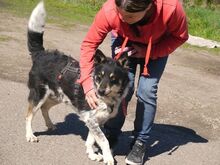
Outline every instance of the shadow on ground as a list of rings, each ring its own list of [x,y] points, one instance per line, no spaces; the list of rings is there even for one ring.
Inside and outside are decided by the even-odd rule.
[[[151,138],[148,145],[149,146],[148,151],[148,158],[146,158],[146,160],[151,157],[153,157],[161,154],[168,151],[168,155],[172,155],[172,153],[176,151],[179,147],[186,144],[190,142],[193,143],[206,143],[209,141],[199,135],[193,130],[192,129],[180,126],[160,124],[154,124],[154,126],[152,130]],[[65,117],[65,121],[56,124],[57,129],[53,131],[35,132],[36,137],[37,136],[44,135],[63,135],[72,134],[81,136],[82,139],[85,140],[88,132],[88,130],[84,123],[85,122],[80,121],[77,115],[73,114],[70,114]],[[133,138],[132,136],[132,132],[130,131],[126,131],[121,134],[119,141],[119,143],[115,149],[114,154],[117,155],[127,155],[130,149],[130,144]]]
[[[145,155],[149,156],[145,158],[145,161],[151,157],[153,157],[161,154],[167,152],[168,155],[172,155],[172,153],[179,149],[179,147],[188,143],[206,143],[209,141],[199,135],[193,130],[192,129],[180,126],[173,125],[159,124],[154,124],[154,127],[152,128],[152,132],[150,140],[149,139],[147,154]],[[127,155],[130,150],[130,145],[129,145],[133,140],[132,132],[130,131],[126,131],[128,132],[123,132],[122,137],[121,135],[119,144],[115,150],[115,155]]]
[[[33,133],[37,136],[46,135],[65,135],[72,134],[81,136],[81,137],[85,142],[88,133],[88,129],[85,125],[84,122],[82,122],[76,114],[70,114],[66,116],[64,122],[62,122],[56,123],[56,125],[57,129],[52,131],[47,131],[37,132]]]

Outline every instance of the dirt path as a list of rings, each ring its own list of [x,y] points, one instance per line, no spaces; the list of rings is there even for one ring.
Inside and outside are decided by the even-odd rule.
[[[220,56],[211,55],[206,51],[201,51],[190,49],[185,49],[179,48],[169,59],[166,69],[161,81],[158,96],[158,109],[155,126],[153,130],[152,146],[149,163],[154,164],[159,164],[163,160],[169,164],[192,164],[182,158],[186,156],[192,161],[197,160],[193,164],[203,164],[216,165],[216,162],[220,162],[220,83]],[[9,95],[5,89],[10,87],[10,86],[4,87],[4,84],[12,85],[11,87],[15,90],[14,87],[21,86],[11,82],[7,84],[5,80],[17,82],[26,83],[29,69],[31,65],[31,61],[26,46],[26,31],[27,19],[16,18],[4,13],[0,13],[0,77],[3,82],[1,87],[1,93],[6,93],[7,97],[1,97],[1,100],[9,99],[14,95]],[[78,59],[80,44],[86,33],[88,27],[78,25],[74,25],[72,28],[66,29],[53,25],[47,25],[44,38],[45,48],[56,48]],[[0,138],[5,142],[0,145],[0,161],[2,158],[3,164],[15,164],[18,154],[10,157],[14,161],[9,161],[6,155],[6,147],[8,154],[14,150],[11,141],[7,142],[7,129],[6,133],[0,132]],[[127,129],[131,129],[134,116],[135,99],[133,99],[130,105],[126,123],[124,136],[128,136],[129,132]],[[109,41],[108,37],[100,47],[106,54],[110,54]],[[166,157],[174,152],[179,153],[179,158],[175,157]],[[1,127],[11,127],[1,121]],[[120,147],[118,155],[122,155],[123,147]],[[19,129],[23,131],[23,126],[16,128],[19,133]],[[121,145],[127,146],[126,141],[122,141]],[[18,164],[27,164],[28,160],[25,163],[20,160]],[[11,112],[2,112],[0,116],[4,115]],[[26,144],[21,137],[22,144]],[[40,137],[46,134],[39,133]],[[166,155],[161,158],[157,155]],[[209,158],[204,156],[209,153]],[[192,155],[198,152],[198,156]],[[11,102],[12,106],[17,103]],[[23,118],[18,120],[23,122]],[[34,156],[39,156],[36,152]],[[77,164],[81,165],[80,160]],[[16,102],[15,98],[11,99]],[[119,157],[119,161],[123,159]],[[2,109],[4,104],[1,104]],[[70,162],[65,164],[71,164]]]

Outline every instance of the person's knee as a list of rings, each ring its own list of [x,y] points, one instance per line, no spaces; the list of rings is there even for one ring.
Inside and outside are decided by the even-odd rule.
[[[157,84],[153,83],[155,84],[147,83],[149,84],[145,84],[139,85],[136,96],[138,97],[136,98],[143,100],[145,102],[153,104],[156,104],[157,94],[157,88],[158,90]]]

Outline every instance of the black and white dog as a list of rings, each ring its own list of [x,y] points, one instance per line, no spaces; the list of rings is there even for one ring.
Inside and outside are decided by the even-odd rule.
[[[37,111],[41,109],[47,128],[53,130],[55,127],[49,117],[48,111],[51,107],[60,103],[65,103],[71,105],[75,111],[75,112],[86,125],[89,129],[89,131],[86,143],[88,157],[93,160],[99,161],[103,159],[108,165],[114,164],[114,160],[110,150],[108,141],[100,128],[108,119],[114,117],[117,113],[118,107],[127,90],[129,81],[127,70],[127,62],[128,60],[126,52],[116,61],[113,60],[107,57],[99,50],[96,51],[94,59],[95,63],[93,76],[94,82],[99,100],[99,104],[97,109],[91,110],[86,101],[81,85],[76,82],[80,75],[79,66],[79,62],[67,55],[56,50],[49,51],[44,49],[43,44],[43,36],[46,13],[43,2],[42,0],[33,10],[28,23],[28,46],[32,59],[33,64],[29,74],[28,86],[30,91],[28,99],[29,105],[26,117],[26,138],[28,142],[36,142],[39,140],[34,135],[31,127],[33,118]],[[93,146],[96,141],[102,150],[102,154],[96,154],[93,150]]]

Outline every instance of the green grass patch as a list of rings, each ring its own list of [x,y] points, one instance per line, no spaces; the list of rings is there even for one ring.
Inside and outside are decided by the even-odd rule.
[[[75,24],[84,24],[89,25],[93,20],[95,15],[102,5],[106,0],[44,0],[46,7],[48,17],[48,22],[55,23],[64,27],[71,27]],[[216,6],[212,5],[211,7],[195,6],[187,6],[187,4],[185,8],[188,19],[189,33],[193,35],[213,40],[220,42],[220,6]],[[0,10],[4,11],[8,11],[12,13],[17,16],[24,17],[28,18],[30,16],[31,12],[36,5],[40,1],[38,0],[0,0]]]
[[[205,38],[217,41],[220,41],[220,7],[212,8],[206,8],[200,7],[196,6],[198,7],[190,7],[186,8],[186,11],[188,18],[189,33],[195,36],[199,36]]]
[[[90,24],[94,18],[94,16],[99,9],[102,3],[96,3],[96,5],[92,5],[92,0],[90,3],[80,2],[82,1],[54,0],[44,0],[49,22],[57,23],[62,24],[70,24],[75,23],[86,24]],[[29,17],[30,14],[33,9],[39,1],[40,0],[9,0],[11,1],[5,0],[0,0],[4,5],[3,10],[8,11],[12,13],[17,16],[24,17]]]
[[[196,51],[205,51],[211,53],[211,54],[219,56],[220,54],[220,48],[212,48],[202,47],[191,45],[187,43],[183,44],[181,47],[183,48],[192,49]]]
[[[0,35],[0,42],[5,42],[11,40],[12,38],[8,36],[4,35]]]

